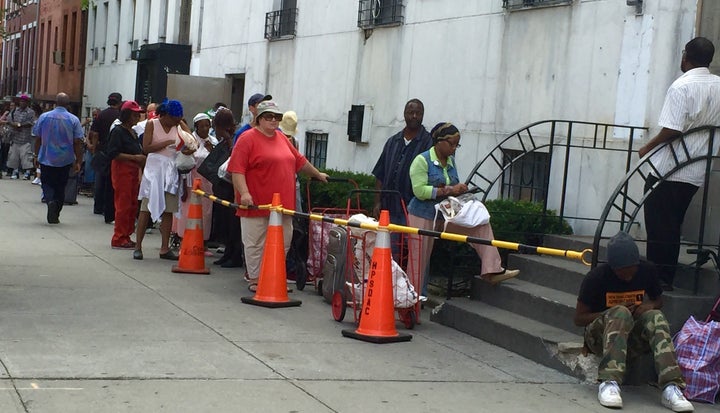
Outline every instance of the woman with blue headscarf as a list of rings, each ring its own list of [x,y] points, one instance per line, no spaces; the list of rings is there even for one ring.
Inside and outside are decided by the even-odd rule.
[[[176,153],[176,147],[180,142],[179,127],[190,133],[190,129],[183,120],[183,108],[179,101],[166,99],[155,109],[158,117],[147,122],[143,138],[143,151],[147,154],[147,158],[140,186],[138,197],[141,202],[140,212],[136,232],[136,247],[132,258],[139,260],[143,260],[142,243],[150,218],[154,222],[160,220],[161,245],[159,255],[160,259],[178,260],[178,255],[170,249],[169,242],[172,223],[172,215],[178,211],[178,189],[179,175],[174,161]],[[195,152],[183,149],[183,153],[189,154]]]

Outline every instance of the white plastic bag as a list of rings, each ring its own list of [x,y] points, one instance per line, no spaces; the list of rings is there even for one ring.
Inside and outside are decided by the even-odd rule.
[[[176,153],[175,161],[175,165],[179,173],[183,174],[188,173],[195,167],[196,162],[194,156],[190,154],[190,155],[185,154],[178,150]]]
[[[372,263],[372,256],[375,246],[376,232],[372,230],[368,230],[354,227],[350,227],[352,235],[359,238],[363,241],[354,243],[353,266],[355,273],[355,283],[346,282],[346,284],[353,293],[357,302],[362,302],[362,283],[366,283]],[[407,275],[400,265],[393,259],[391,263],[394,297],[394,308],[410,308],[420,299]],[[372,223],[377,223],[376,219],[368,217],[363,214],[357,214],[350,217],[349,222]]]
[[[232,183],[232,173],[229,173],[227,170],[230,158],[228,158],[224,163],[219,166],[218,171],[218,177],[224,180],[229,183]]]
[[[471,194],[466,194],[459,197],[450,196],[435,205],[436,211],[442,214],[445,220],[445,228],[449,222],[464,227],[473,228],[482,225],[488,224],[490,220],[490,216],[488,211],[482,202],[478,200]]]

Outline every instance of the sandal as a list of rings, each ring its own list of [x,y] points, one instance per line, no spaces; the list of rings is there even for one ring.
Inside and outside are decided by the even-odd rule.
[[[503,281],[513,278],[519,275],[520,270],[512,270],[504,269],[503,271],[498,273],[485,274],[478,277],[483,280],[488,282],[493,285],[496,285]]]
[[[253,293],[257,292],[257,283],[253,282],[251,282],[248,286],[249,291],[253,292]]]

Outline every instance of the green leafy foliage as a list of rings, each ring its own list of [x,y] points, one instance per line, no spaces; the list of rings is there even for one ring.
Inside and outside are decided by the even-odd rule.
[[[346,208],[348,199],[351,192],[355,187],[351,182],[331,182],[326,184],[321,182],[313,181],[309,184],[311,207],[342,208]],[[330,169],[322,170],[332,178],[341,178],[354,181],[360,189],[375,189],[375,177],[368,174]],[[374,202],[374,194],[370,193],[359,193],[359,200],[360,209],[371,210]],[[307,186],[308,178],[301,175],[300,182],[301,194],[303,201],[303,208],[307,209]],[[353,195],[351,208],[358,208],[358,196]]]
[[[555,211],[549,210],[544,213],[542,204],[523,201],[501,200],[488,200],[485,204],[491,216],[491,223],[495,239],[505,241],[537,246],[542,245],[544,234],[572,234],[572,230],[568,223],[558,217]],[[460,243],[444,240],[436,240],[431,258],[430,265],[431,284],[440,289],[441,294],[445,294],[449,275],[451,271],[454,278],[454,295],[468,295],[472,277],[480,273],[481,263],[476,253],[469,244]],[[512,251],[500,249],[503,264],[507,264],[507,255]]]
[[[572,234],[572,229],[566,221],[560,219],[554,210],[547,210],[543,215],[543,208],[542,204],[524,201],[502,200],[488,200],[485,204],[491,216],[491,224],[493,228],[495,239],[532,245],[542,245],[543,234],[556,234],[565,235]]]

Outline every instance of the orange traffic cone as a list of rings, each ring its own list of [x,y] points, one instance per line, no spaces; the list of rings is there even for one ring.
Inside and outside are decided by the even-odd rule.
[[[203,217],[201,201],[200,196],[193,192],[191,195],[187,221],[184,234],[181,245],[178,265],[172,267],[172,272],[179,273],[209,274],[210,270],[205,267],[205,256],[202,225]],[[200,189],[201,182],[200,179],[195,179],[193,186],[193,190]]]
[[[272,208],[270,214],[269,221],[256,292],[254,297],[242,297],[240,301],[244,303],[273,308],[296,306],[300,306],[302,301],[289,299],[287,289],[284,242],[282,222],[282,213],[277,208],[281,206],[279,193],[273,193]]]
[[[343,336],[375,343],[384,343],[406,341],[411,340],[412,335],[398,333],[395,327],[394,308],[394,296],[392,282],[392,258],[390,235],[387,229],[389,222],[389,211],[381,210],[379,225],[374,249],[367,286],[365,290],[361,312],[359,327],[355,330],[342,330]]]

